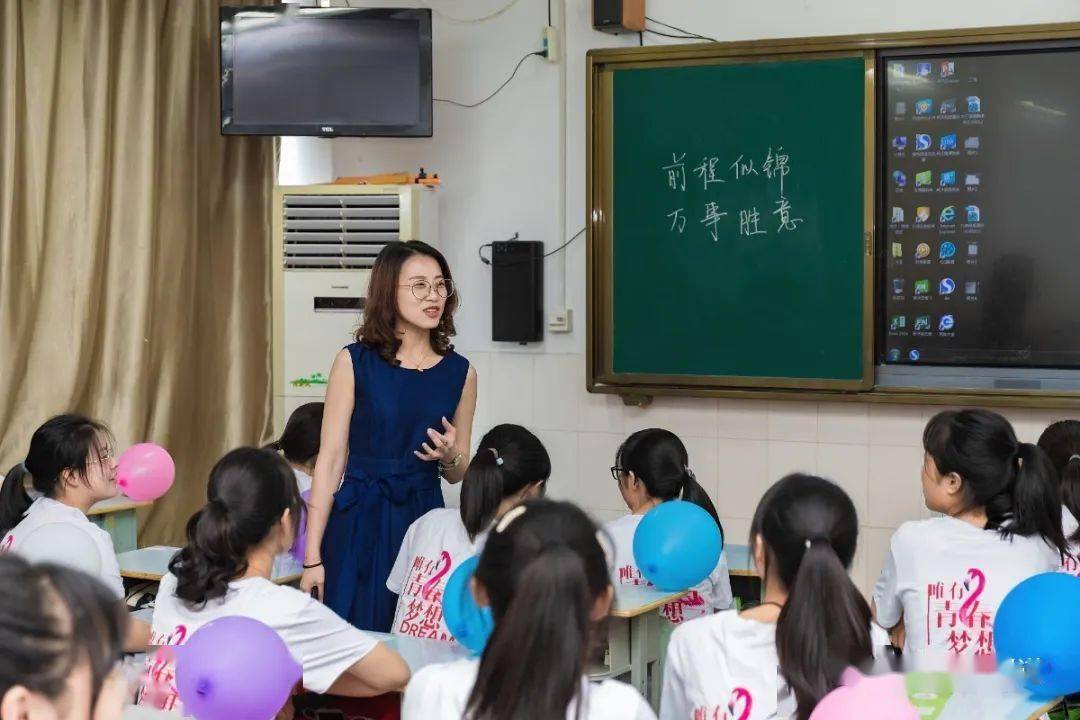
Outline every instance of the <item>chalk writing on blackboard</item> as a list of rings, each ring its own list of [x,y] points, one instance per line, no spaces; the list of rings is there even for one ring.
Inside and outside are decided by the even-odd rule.
[[[727,182],[717,174],[717,167],[726,167],[734,181],[742,183],[753,177],[764,175],[771,196],[778,197],[771,213],[777,220],[776,233],[794,232],[806,220],[798,216],[786,195],[785,179],[792,171],[791,159],[782,146],[768,147],[761,157],[761,164],[756,166],[755,158],[741,153],[730,165],[722,166],[720,157],[706,155],[692,169],[707,192],[713,184]],[[713,242],[720,242],[721,220],[729,215],[719,199],[705,201],[699,222]],[[686,153],[679,154],[672,152],[670,163],[660,166],[669,190],[686,193]],[[738,209],[738,237],[749,237],[769,234],[769,230],[762,226],[763,216],[756,205]],[[669,233],[683,235],[689,218],[684,206],[674,209],[665,216],[670,222]]]
[[[678,157],[672,152],[672,163],[663,167],[662,170],[667,173],[668,184],[671,189],[676,189],[684,192],[686,188],[686,178],[684,162],[686,155],[685,153]]]

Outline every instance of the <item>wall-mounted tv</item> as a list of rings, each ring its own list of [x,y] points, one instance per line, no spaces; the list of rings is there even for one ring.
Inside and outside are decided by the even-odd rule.
[[[432,53],[431,12],[427,9],[370,8],[318,8],[285,5],[256,7],[221,7],[221,129],[223,134],[301,136],[363,136],[428,137],[432,136]]]

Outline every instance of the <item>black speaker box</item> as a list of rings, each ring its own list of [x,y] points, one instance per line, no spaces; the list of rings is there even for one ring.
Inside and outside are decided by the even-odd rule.
[[[500,241],[492,243],[492,328],[494,341],[515,342],[521,343],[538,342],[543,339],[543,243],[538,241]]]

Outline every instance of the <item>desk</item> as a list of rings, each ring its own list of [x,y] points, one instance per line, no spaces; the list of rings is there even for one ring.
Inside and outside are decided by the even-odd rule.
[[[151,506],[153,502],[135,501],[123,496],[117,496],[97,503],[91,507],[87,514],[88,518],[97,525],[107,531],[112,539],[115,553],[121,553],[137,549],[137,533],[138,527],[136,515],[136,509]]]
[[[365,634],[376,638],[398,653],[405,661],[413,675],[428,665],[450,662],[469,657],[473,654],[465,647],[441,641],[382,633],[365,631]]]
[[[155,581],[159,581],[168,571],[168,563],[180,548],[165,546],[154,546],[120,553],[117,556],[120,569],[122,578]],[[302,574],[302,565],[292,557],[283,555],[275,560],[272,579],[276,584],[287,584],[298,582]]]
[[[686,591],[670,592],[639,586],[615,587],[615,597],[608,625],[608,657],[605,670],[602,674],[611,677],[616,677],[630,673],[630,683],[656,708],[659,701],[660,682],[659,661],[661,657],[661,624],[669,622],[657,612],[664,605],[685,595]]]

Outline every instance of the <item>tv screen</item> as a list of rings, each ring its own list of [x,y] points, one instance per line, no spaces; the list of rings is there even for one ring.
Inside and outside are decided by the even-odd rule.
[[[397,9],[301,8],[289,6],[221,7],[221,126],[223,134],[428,137],[432,135],[431,12],[427,9]]]
[[[1080,212],[1080,186],[1074,173],[1080,162],[1080,48],[1056,46],[1010,51],[932,51],[883,54],[880,66],[881,168],[881,206],[884,243],[879,245],[884,312],[879,321],[880,361],[886,364],[1080,368],[1080,234],[1074,214]]]

